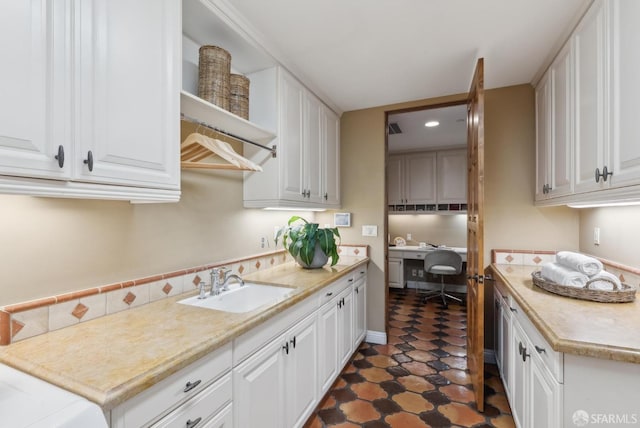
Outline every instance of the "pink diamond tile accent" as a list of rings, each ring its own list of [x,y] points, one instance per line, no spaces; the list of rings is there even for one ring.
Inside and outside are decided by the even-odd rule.
[[[509,255],[506,257],[504,258],[509,262],[511,262],[515,259],[510,255]]]
[[[136,295],[131,292],[128,292],[126,296],[124,297],[123,302],[124,302],[128,305],[130,305],[135,301],[136,297]]]
[[[259,260],[257,261],[256,262],[255,266],[258,270],[260,268],[261,264]]]
[[[275,259],[272,257],[270,260],[270,264],[273,265],[275,264]]]
[[[338,254],[341,254],[342,253],[342,249],[340,246],[337,250]]]
[[[506,268],[506,270],[508,273],[512,273],[514,271],[513,268],[511,268],[510,266]]]
[[[193,280],[194,281],[192,281],[195,286],[198,287],[199,283],[203,280],[197,275],[196,275]]]
[[[16,320],[12,320],[11,323],[12,326],[11,331],[12,337],[13,337],[25,327],[25,324]]]
[[[89,308],[81,303],[78,303],[75,307],[71,313],[71,314],[79,320],[86,314],[89,309]]]
[[[170,295],[169,294],[173,288],[170,283],[167,282],[162,289],[162,290],[166,295]]]
[[[354,252],[357,256],[360,252],[360,251],[357,247],[354,251]]]
[[[241,275],[243,273],[245,269],[243,265],[240,265],[238,269],[238,271]]]
[[[533,262],[537,264],[539,264],[543,261],[542,260],[539,256],[537,256],[533,258]]]

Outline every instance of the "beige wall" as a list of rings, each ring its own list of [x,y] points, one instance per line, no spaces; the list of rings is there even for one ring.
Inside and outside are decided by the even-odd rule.
[[[638,251],[640,238],[640,207],[636,206],[615,207],[584,209],[577,210],[580,215],[580,251],[640,269],[640,251]],[[594,227],[600,227],[600,245],[596,246],[593,242],[593,233]]]
[[[466,238],[466,217],[464,214],[448,215],[412,215],[404,214],[402,215],[389,215],[388,220],[388,233],[392,242],[395,237],[401,237],[407,240],[407,233],[412,234],[412,242],[407,242],[408,245],[417,245],[422,242],[453,247],[466,247],[467,243]]]
[[[260,248],[260,236],[273,237],[274,226],[284,224],[292,213],[242,209],[242,172],[193,172],[183,171],[181,202],[173,204],[151,204],[135,205],[125,202],[60,199],[0,195],[0,234],[2,241],[0,248],[0,305],[23,301],[110,283],[263,252],[274,249],[272,240],[269,248]],[[308,213],[302,213],[307,217],[313,217]]]

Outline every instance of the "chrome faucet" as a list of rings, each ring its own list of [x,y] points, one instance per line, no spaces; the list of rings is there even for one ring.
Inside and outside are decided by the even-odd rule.
[[[234,279],[241,285],[239,286],[244,286],[244,282],[241,277],[236,274],[230,274],[231,270],[225,267],[220,268],[213,268],[210,273],[211,273],[211,283],[212,285],[210,295],[218,295],[222,292],[229,290],[228,285],[229,280]]]

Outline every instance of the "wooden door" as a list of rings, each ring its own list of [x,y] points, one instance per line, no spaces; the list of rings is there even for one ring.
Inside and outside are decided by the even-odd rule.
[[[483,268],[484,264],[483,244],[484,188],[484,104],[483,73],[483,58],[479,58],[469,92],[467,125],[468,131],[468,170],[467,267],[467,362],[473,384],[478,410],[483,412],[484,404],[484,276]]]

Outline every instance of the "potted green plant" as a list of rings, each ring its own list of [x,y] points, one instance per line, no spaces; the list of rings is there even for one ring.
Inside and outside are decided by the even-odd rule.
[[[311,223],[299,216],[292,216],[289,220],[287,225],[279,229],[275,238],[276,246],[281,236],[283,245],[300,265],[305,268],[319,268],[323,266],[327,263],[329,257],[331,257],[331,267],[337,263],[339,258],[336,238],[340,238],[339,232],[337,228],[320,228],[318,223]],[[302,223],[293,225],[296,221],[302,221]]]

